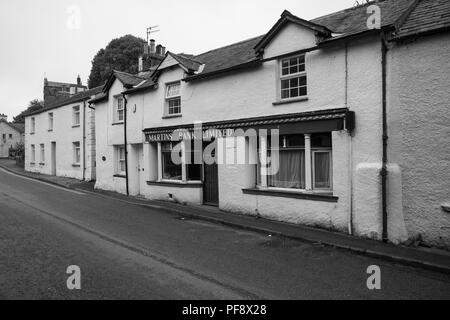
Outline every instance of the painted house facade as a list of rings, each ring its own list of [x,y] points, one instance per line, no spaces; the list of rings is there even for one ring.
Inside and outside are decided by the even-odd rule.
[[[395,45],[395,34],[421,1],[387,0],[376,2],[382,12],[380,29],[368,29],[367,21],[370,4],[345,10],[309,21],[304,20],[285,11],[277,23],[264,35],[194,56],[168,52],[166,57],[148,79],[126,74],[113,74],[100,97],[89,102],[96,111],[96,129],[105,135],[97,138],[97,188],[143,196],[149,199],[166,200],[184,203],[214,205],[225,211],[264,217],[270,219],[340,231],[363,237],[400,243],[413,237],[418,222],[410,214],[403,193],[410,191],[403,184],[405,163],[392,156],[396,149],[387,147],[387,126],[389,111],[394,108],[391,89],[403,70],[396,67],[395,51],[387,48]],[[435,227],[441,240],[433,243],[448,246],[446,231]],[[440,215],[440,219],[448,223],[448,216]],[[205,160],[205,153],[216,161]]]
[[[24,142],[24,125],[19,123],[12,123],[7,121],[7,116],[0,113],[0,158],[9,158],[9,151],[11,148],[15,148],[17,144]]]
[[[81,180],[95,180],[95,112],[88,107],[87,101],[101,91],[101,87],[75,94],[70,98],[52,105],[46,105],[43,109],[27,114],[25,118],[25,170],[43,174],[75,178]]]
[[[395,163],[401,169],[402,175],[401,183],[403,215],[409,237],[420,240],[429,245],[450,248],[450,102],[450,2],[438,0],[422,0],[415,6],[389,44],[388,59],[388,130],[389,141],[388,146],[388,158],[390,163]]]

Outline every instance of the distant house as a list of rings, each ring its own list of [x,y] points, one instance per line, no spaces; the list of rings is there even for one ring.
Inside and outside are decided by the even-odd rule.
[[[51,104],[46,103],[44,108],[25,115],[25,170],[44,174],[70,177],[82,180],[95,180],[95,140],[94,111],[89,108],[86,101],[92,98],[101,91],[101,87],[99,87],[76,94],[62,101]]]
[[[24,143],[24,125],[16,123],[8,122],[7,120],[7,116],[3,114],[0,114],[0,158],[5,158],[9,157],[9,151],[11,147],[14,148],[17,143]]]
[[[78,75],[76,84],[59,82],[48,81],[46,77],[44,80],[43,94],[44,100],[44,105],[49,105],[57,103],[65,100],[71,97],[76,94],[87,90],[87,87],[82,85],[80,77]]]

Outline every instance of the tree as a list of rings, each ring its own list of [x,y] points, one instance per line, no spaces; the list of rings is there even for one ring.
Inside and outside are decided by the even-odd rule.
[[[142,39],[131,35],[126,35],[120,38],[114,39],[103,49],[100,49],[95,56],[92,62],[91,72],[88,81],[89,88],[93,88],[104,84],[108,78],[112,70],[116,70],[129,73],[138,73],[138,58],[143,52],[143,47],[146,42]]]
[[[43,108],[45,106],[44,105],[43,101],[39,101],[38,99],[33,99],[35,100],[30,101],[29,105],[26,110],[22,111],[20,114],[13,118],[13,122],[16,123],[23,123],[25,122],[25,118],[24,116],[28,113],[36,111]]]

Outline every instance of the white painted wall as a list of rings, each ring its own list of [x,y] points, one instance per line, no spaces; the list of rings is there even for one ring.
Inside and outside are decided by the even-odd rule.
[[[306,55],[306,68],[308,80],[308,100],[276,106],[272,103],[277,101],[278,65],[277,60],[265,62],[261,67],[192,83],[181,82],[182,109],[183,117],[163,120],[165,84],[182,79],[184,74],[181,68],[172,68],[163,72],[156,89],[128,97],[129,143],[141,143],[145,140],[141,130],[145,128],[190,124],[199,121],[217,121],[347,107],[356,112],[356,129],[352,139],[344,132],[333,132],[333,175],[334,195],[339,198],[338,203],[242,194],[242,188],[255,186],[254,169],[250,166],[219,166],[219,193],[221,209],[248,214],[258,213],[262,216],[273,219],[343,231],[347,231],[350,218],[350,202],[361,204],[352,213],[356,235],[362,229],[361,235],[381,239],[379,220],[376,225],[362,217],[381,215],[379,207],[370,205],[376,202],[381,204],[380,174],[376,169],[368,174],[357,169],[366,163],[381,166],[381,107],[381,48],[379,39],[374,37],[350,43],[347,51],[342,45],[311,52]],[[109,146],[122,143],[121,136],[123,132],[117,133],[108,120],[113,106],[109,103],[96,108],[97,130],[106,134],[101,143],[97,135],[97,160],[104,154],[111,160],[112,156]],[[141,184],[142,188],[140,193],[151,199],[167,199],[168,192],[184,202],[201,203],[201,190]],[[301,49],[311,41],[311,33],[287,27],[265,52],[273,55],[283,48],[293,51]],[[107,161],[101,165],[97,164],[97,187],[122,192],[125,187],[112,178],[113,166]],[[145,179],[151,180],[156,164],[153,147],[146,145],[143,149],[144,155]],[[355,182],[358,178],[363,184],[359,190],[355,190]],[[114,87],[110,96],[119,92]],[[293,38],[292,33],[301,37]],[[369,196],[373,201],[365,201]]]
[[[116,79],[109,91],[109,95],[108,100],[95,105],[96,150],[96,181],[95,188],[106,190],[114,191],[125,194],[126,192],[126,179],[122,177],[114,177],[117,173],[117,158],[114,146],[124,145],[124,124],[115,124],[114,110],[115,96],[121,94],[125,89],[120,81]],[[128,151],[131,149],[128,144]],[[134,129],[129,130],[133,131]]]
[[[76,178],[82,180],[83,178],[83,157],[86,164],[85,179],[88,180],[95,178],[95,169],[91,160],[91,153],[95,151],[90,144],[92,137],[91,135],[86,143],[86,149],[83,153],[83,125],[85,126],[87,137],[92,134],[91,122],[93,110],[89,109],[86,103],[85,107],[83,102],[77,102],[31,116],[25,118],[25,170],[48,175],[52,174],[51,165],[51,143],[56,142],[56,176]],[[79,166],[74,165],[73,146],[73,142],[80,142],[81,150],[81,160]],[[80,106],[80,126],[73,127],[73,106]],[[45,160],[42,164],[40,160],[40,144],[44,144],[45,148]],[[34,164],[31,163],[31,145],[35,144],[36,156],[36,160]],[[53,113],[53,130],[49,132],[49,113]],[[35,133],[31,134],[31,118],[35,117]],[[82,120],[85,119],[84,125]]]
[[[396,45],[389,51],[388,102],[389,153],[388,160],[401,168],[402,173],[403,209],[408,236],[412,238],[421,237],[425,244],[450,248],[450,214],[441,208],[442,203],[450,201],[450,115],[449,111],[450,91],[450,79],[448,75],[450,68],[450,33],[422,37],[416,41]]]
[[[5,158],[9,157],[9,150],[11,146],[15,147],[16,144],[24,141],[24,135],[19,132],[3,121],[0,121],[0,158]],[[3,139],[4,134],[5,135],[5,139]],[[12,135],[11,139],[10,135]]]

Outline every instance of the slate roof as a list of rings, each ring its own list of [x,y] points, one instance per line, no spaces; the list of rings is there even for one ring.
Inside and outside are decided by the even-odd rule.
[[[126,86],[135,86],[145,80],[145,78],[141,76],[137,75],[135,75],[119,71],[114,70],[114,75]]]
[[[408,16],[396,34],[396,38],[401,38],[423,34],[445,29],[450,29],[450,0],[420,0]]]
[[[381,10],[381,26],[384,27],[390,26],[397,22],[405,12],[414,2],[414,0],[384,0],[380,1],[372,1],[366,4],[343,10],[327,15],[310,20],[317,24],[325,26],[334,33],[349,35],[356,34],[367,30],[367,20],[368,16],[367,11],[367,7],[374,4],[378,5]]]
[[[70,104],[82,101],[88,99],[93,96],[102,92],[103,86],[100,86],[74,95],[71,97],[59,102],[48,105],[43,108],[27,114],[26,113],[25,117],[38,114],[54,109]]]
[[[414,33],[419,33],[435,28],[450,27],[450,0],[378,0],[323,16],[308,21],[332,32],[332,37],[324,40],[324,42],[347,37],[368,31],[367,26],[367,7],[376,3],[381,9],[381,28],[399,28],[398,36]],[[198,55],[172,54],[177,61],[191,71],[197,71],[199,66],[203,64],[204,68],[200,74],[192,73],[186,80],[204,77],[214,74],[256,63],[260,60],[255,50],[257,46],[266,35],[256,37],[206,52]],[[127,93],[135,92],[154,86],[154,79],[150,78],[138,87],[131,89]],[[303,20],[285,11],[282,16],[289,18]]]

